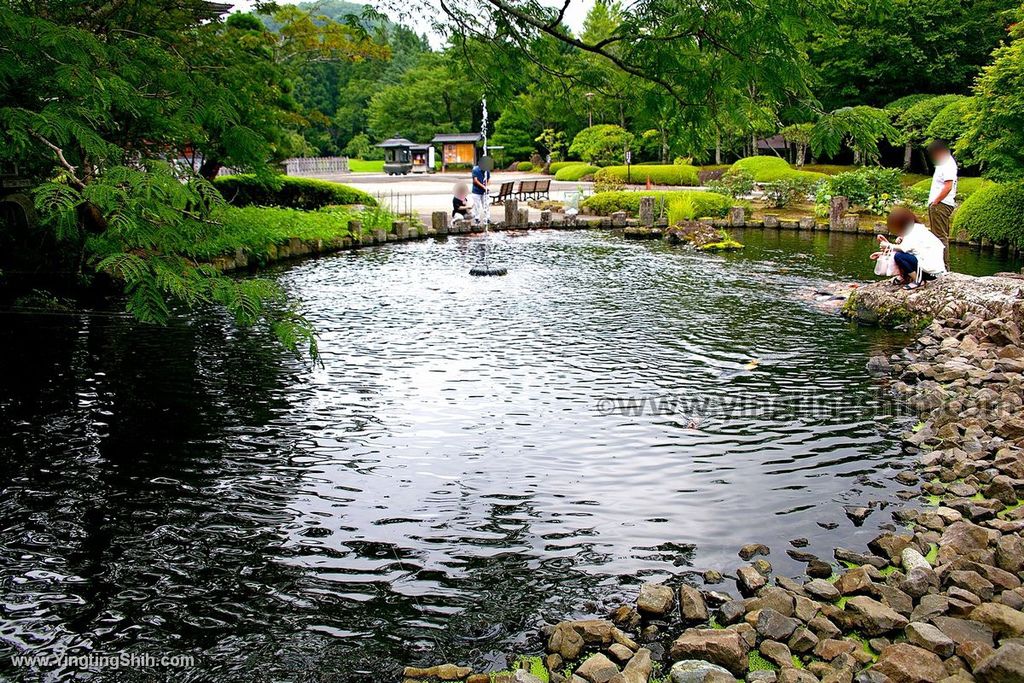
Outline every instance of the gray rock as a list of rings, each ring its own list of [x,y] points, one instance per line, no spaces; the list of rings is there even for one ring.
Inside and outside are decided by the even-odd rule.
[[[705,683],[709,674],[713,672],[732,678],[732,674],[723,667],[704,661],[692,659],[677,661],[671,668],[669,676],[672,683]]]
[[[822,579],[814,579],[803,585],[804,591],[813,598],[819,599],[828,602],[833,602],[839,599],[841,594],[837,588],[831,583]]]
[[[740,591],[745,595],[752,595],[767,584],[767,579],[752,566],[746,566],[740,568],[737,572],[737,584]]]
[[[931,571],[931,566],[922,554],[916,548],[908,547],[901,552],[901,563],[904,570],[908,573],[915,568],[921,568],[925,570]]]
[[[603,654],[598,653],[586,659],[577,669],[573,672],[591,683],[607,683],[614,677],[619,674],[619,670],[617,666]]]
[[[759,649],[760,653],[768,660],[781,668],[792,666],[792,654],[789,648],[784,644],[780,642],[772,640],[765,640],[760,643]]]
[[[918,647],[905,643],[897,643],[883,650],[878,661],[874,666],[874,670],[886,676],[894,683],[937,683],[947,676],[941,659],[933,653]]]
[[[518,669],[514,674],[512,680],[516,683],[542,683],[541,679],[522,669]]]
[[[793,668],[782,668],[778,674],[778,683],[818,683],[818,679],[812,674],[805,670]]]
[[[933,625],[920,622],[912,622],[906,628],[905,632],[909,643],[926,649],[944,658],[951,656],[954,652],[955,646],[953,640]]]
[[[688,629],[670,645],[669,655],[672,660],[697,659],[719,665],[727,669],[735,676],[741,676],[747,671],[747,656],[749,645],[740,633],[731,629]]]
[[[890,607],[867,596],[856,596],[848,600],[846,604],[846,611],[852,612],[856,617],[856,621],[865,635],[870,636],[882,635],[895,630],[903,628],[908,624],[908,620]]]
[[[796,629],[787,644],[792,651],[800,654],[812,651],[819,641],[818,637],[808,628],[801,626]]]
[[[783,615],[771,608],[764,608],[759,611],[756,626],[757,633],[767,639],[778,641],[786,641],[801,623],[797,620]]]
[[[766,556],[770,554],[770,549],[765,545],[758,543],[751,543],[743,546],[740,550],[738,554],[744,561],[748,561],[755,556],[760,555],[764,555]]]
[[[969,615],[970,620],[984,624],[990,627],[995,634],[1001,638],[1015,638],[1024,636],[1024,613],[1002,604],[989,602],[974,608]]]
[[[691,624],[706,622],[709,618],[709,614],[707,606],[703,597],[699,591],[691,586],[683,584],[679,590],[679,600],[680,614],[684,623]]]
[[[935,617],[945,614],[948,608],[948,597],[941,595],[933,594],[923,596],[918,604],[912,612],[910,617],[911,621],[928,621]]]
[[[646,583],[641,586],[637,601],[637,607],[640,612],[647,615],[660,617],[668,613],[674,603],[674,596],[671,588],[663,584]]]
[[[988,625],[954,617],[940,616],[932,619],[932,623],[953,640],[957,646],[967,642],[980,642],[990,646],[994,644],[993,630]]]
[[[775,671],[767,670],[757,670],[748,672],[745,679],[747,683],[776,683],[778,676]]]
[[[985,683],[1019,683],[1024,680],[1024,645],[1013,643],[1007,643],[996,649],[994,653],[979,663],[974,672],[976,679]]]
[[[722,624],[727,625],[735,623],[741,619],[746,612],[746,608],[745,603],[741,600],[733,600],[722,605],[719,609],[719,619]]]

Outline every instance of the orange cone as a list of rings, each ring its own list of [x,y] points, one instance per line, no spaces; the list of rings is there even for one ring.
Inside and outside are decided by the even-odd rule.
[[[647,191],[652,189],[652,184],[649,176],[648,175],[646,182],[646,187]]]

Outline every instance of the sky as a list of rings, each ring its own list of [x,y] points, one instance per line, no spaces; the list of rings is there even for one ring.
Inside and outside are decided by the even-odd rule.
[[[571,0],[565,15],[565,22],[577,35],[581,30],[585,18],[595,0]],[[235,3],[235,9],[245,11],[250,10],[253,4],[252,0],[240,0]],[[541,4],[560,8],[563,0],[540,0]],[[276,0],[281,4],[297,4],[305,0]],[[432,44],[439,41],[435,41],[433,36],[429,36]],[[364,2],[358,4],[373,4]],[[358,2],[358,0],[349,0],[353,2]]]

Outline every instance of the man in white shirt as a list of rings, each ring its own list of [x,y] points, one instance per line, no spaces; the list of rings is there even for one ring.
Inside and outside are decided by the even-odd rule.
[[[891,243],[882,235],[876,236],[883,249],[891,249],[894,253],[894,262],[901,275],[894,281],[905,285],[905,289],[912,290],[946,272],[944,260],[945,244],[925,226],[917,221],[916,214],[904,207],[895,207],[887,218],[887,228],[899,237]],[[871,258],[877,258],[880,254],[873,254]]]
[[[932,232],[945,244],[945,263],[948,268],[949,235],[951,228],[951,216],[956,206],[958,175],[958,167],[946,143],[937,139],[928,146],[928,152],[935,167],[928,202],[929,225]]]

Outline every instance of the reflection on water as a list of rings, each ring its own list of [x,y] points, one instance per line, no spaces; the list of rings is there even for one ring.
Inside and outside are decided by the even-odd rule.
[[[195,654],[200,664],[179,680],[242,679],[254,672],[277,680],[310,671],[352,681],[411,662],[490,662],[545,619],[599,612],[643,577],[668,578],[707,566],[736,567],[739,544],[771,541],[776,571],[797,575],[802,568],[784,556],[785,540],[803,536],[825,557],[835,543],[861,544],[888,518],[878,511],[858,530],[843,517],[840,503],[890,499],[892,492],[883,470],[901,462],[885,433],[903,422],[877,415],[878,390],[862,371],[867,356],[893,348],[901,339],[820,314],[794,295],[804,287],[848,271],[816,250],[748,234],[749,252],[723,258],[581,232],[495,236],[492,257],[510,266],[506,278],[468,278],[481,238],[421,242],[303,262],[279,273],[280,282],[303,301],[320,334],[325,367],[310,370],[284,356],[266,337],[238,335],[213,314],[159,329],[134,324],[118,315],[40,316],[1,314],[0,347],[9,369],[0,396],[2,652]],[[824,532],[818,522],[839,522],[836,532]],[[21,676],[4,656],[3,674]]]

